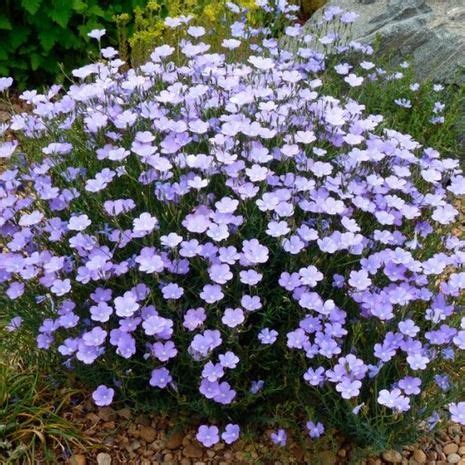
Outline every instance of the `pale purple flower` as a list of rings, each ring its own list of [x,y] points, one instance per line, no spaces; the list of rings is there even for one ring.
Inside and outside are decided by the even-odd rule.
[[[58,296],[62,296],[70,292],[71,288],[71,280],[69,279],[59,280],[61,279],[55,279],[50,289],[54,294]]]
[[[200,297],[206,302],[210,304],[212,304],[219,301],[223,299],[224,295],[219,285],[212,285],[207,284],[203,288],[202,292],[200,293]]]
[[[152,352],[155,357],[161,362],[165,362],[172,358],[176,356],[178,351],[172,341],[168,341],[165,343],[161,342],[157,342],[152,345]]]
[[[114,300],[114,304],[115,310],[117,315],[121,317],[129,317],[133,315],[140,307],[136,299],[136,298],[132,292],[128,291],[122,296],[116,297]]]
[[[206,319],[206,314],[205,309],[200,307],[196,309],[190,309],[185,313],[184,317],[183,326],[189,330],[193,331],[197,328],[203,324]]]
[[[249,263],[253,264],[266,263],[268,259],[268,247],[261,245],[257,239],[249,240],[243,241],[243,247],[242,252],[244,257]]]
[[[180,299],[183,295],[184,291],[182,287],[175,283],[171,283],[162,287],[161,289],[163,296],[163,298],[168,300],[171,299],[176,300]]]
[[[385,389],[380,391],[378,397],[378,403],[391,409],[396,411],[403,412],[409,410],[410,406],[410,399],[407,397],[402,395],[400,389],[396,388],[391,391]]]
[[[218,380],[223,377],[224,373],[224,369],[222,365],[219,363],[214,364],[210,361],[205,365],[202,371],[202,377],[206,379],[211,382],[214,382]]]
[[[410,395],[414,394],[416,395],[420,394],[421,390],[420,388],[421,384],[421,379],[416,377],[407,376],[399,381],[398,386],[406,393],[404,394]]]
[[[219,442],[220,440],[218,427],[215,426],[201,425],[198,429],[196,436],[196,438],[200,443],[206,447],[210,447]]]
[[[16,316],[11,319],[8,324],[5,328],[8,332],[13,332],[19,329],[21,326],[23,322],[23,318],[19,316]]]
[[[92,397],[96,405],[101,407],[110,405],[112,403],[114,395],[114,389],[108,387],[104,385],[99,385],[96,390],[92,393]]]
[[[222,319],[222,323],[231,328],[235,328],[237,326],[241,324],[245,321],[245,316],[243,310],[240,308],[233,309],[231,308],[227,308],[224,312]]]
[[[255,296],[245,295],[241,297],[241,304],[244,309],[251,312],[254,311],[258,310],[263,307],[259,296]]]
[[[158,224],[158,220],[147,212],[143,212],[138,218],[134,219],[133,226],[135,232],[151,232]]]
[[[253,286],[257,284],[262,280],[263,274],[259,273],[254,270],[243,270],[239,273],[241,282],[250,286]]]
[[[240,429],[239,425],[230,423],[228,424],[227,424],[224,431],[221,435],[221,439],[227,444],[231,444],[239,439]]]
[[[234,369],[237,365],[239,362],[239,358],[231,351],[229,351],[224,354],[220,354],[219,356],[220,364],[225,368]]]
[[[151,386],[160,388],[162,389],[169,385],[173,380],[171,374],[167,368],[162,367],[157,369],[152,370],[151,377],[149,383]]]
[[[350,276],[348,283],[353,287],[361,291],[365,290],[370,286],[372,282],[368,275],[368,274],[365,270],[362,270],[358,271],[351,271]]]
[[[106,34],[106,30],[104,29],[94,29],[88,33],[88,37],[98,40],[98,41]]]
[[[278,336],[278,332],[272,329],[267,328],[263,328],[258,334],[258,338],[262,344],[267,345],[271,345],[276,341]]]
[[[286,445],[287,441],[287,435],[284,429],[279,429],[275,432],[271,433],[271,438],[272,442],[276,445],[282,446],[282,447]]]
[[[0,92],[3,92],[13,85],[13,78],[9,77],[0,77]]]
[[[25,227],[31,226],[40,223],[44,216],[43,213],[42,213],[37,210],[35,210],[31,213],[22,215],[19,221],[19,225]]]
[[[453,421],[462,425],[465,425],[465,402],[460,402],[456,403],[450,403],[448,407],[449,411],[450,412],[452,421]]]
[[[315,423],[311,421],[306,422],[306,427],[308,431],[309,436],[312,438],[318,438],[322,435],[323,435],[325,430],[324,425],[320,422]]]

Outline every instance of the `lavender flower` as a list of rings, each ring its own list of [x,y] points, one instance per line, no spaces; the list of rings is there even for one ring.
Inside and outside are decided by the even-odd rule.
[[[93,392],[92,397],[96,405],[101,406],[106,406],[111,404],[113,400],[114,394],[114,390],[113,388],[109,388],[105,385],[101,385]]]
[[[201,425],[198,429],[196,436],[197,440],[201,443],[206,447],[210,447],[215,444],[219,442],[220,438],[219,435],[219,429],[215,426]]]

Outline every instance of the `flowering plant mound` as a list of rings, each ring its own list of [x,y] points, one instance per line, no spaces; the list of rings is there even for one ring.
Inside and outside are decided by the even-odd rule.
[[[438,422],[449,408],[454,420],[464,422],[465,403],[459,400],[458,368],[465,348],[465,324],[458,301],[465,286],[465,242],[451,232],[459,214],[457,197],[465,195],[465,179],[456,161],[420,145],[408,135],[380,127],[382,116],[367,114],[358,102],[319,93],[327,61],[323,53],[312,48],[312,41],[336,46],[349,57],[370,55],[372,48],[355,42],[339,43],[339,33],[355,16],[333,7],[326,12],[323,37],[304,36],[298,24],[287,26],[286,34],[303,40],[296,53],[281,48],[278,41],[238,20],[231,26],[232,37],[223,41],[224,54],[210,53],[203,28],[189,25],[189,18],[166,18],[169,28],[186,27],[191,39],[182,41],[177,49],[166,45],[155,48],[150,60],[138,70],[120,71],[122,64],[113,48],[102,48],[102,61],[73,71],[76,81],[63,96],[55,86],[45,95],[27,91],[22,98],[32,105],[32,112],[13,116],[7,128],[15,132],[20,142],[3,142],[0,153],[14,164],[0,175],[1,242],[0,275],[7,307],[16,317],[9,326],[38,325],[37,345],[43,349],[57,348],[68,367],[83,371],[96,388],[92,397],[98,405],[108,405],[121,394],[159,410],[176,406],[219,424],[200,426],[197,438],[208,447],[221,439],[232,443],[239,434],[239,424],[266,419],[279,427],[271,437],[278,444],[286,444],[286,428],[299,425],[316,438],[329,426],[339,427],[363,443],[386,444]],[[354,61],[350,73],[340,74],[348,88],[376,78],[371,61]],[[234,48],[249,40],[251,52],[246,64],[234,61]],[[293,7],[280,2],[276,12],[292,19]]]

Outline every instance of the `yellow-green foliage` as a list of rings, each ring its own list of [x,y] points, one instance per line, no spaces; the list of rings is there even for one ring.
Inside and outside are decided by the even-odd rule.
[[[162,43],[168,43],[179,40],[180,31],[174,31],[165,27],[164,20],[167,16],[192,15],[195,19],[196,25],[202,25],[208,30],[215,30],[214,38],[219,42],[226,33],[226,29],[230,23],[230,14],[227,9],[225,0],[150,0],[145,8],[137,8],[134,13],[134,32],[128,41],[130,48],[130,61],[135,67],[146,61],[154,47]],[[257,7],[254,0],[239,0],[238,3],[243,7],[247,8],[252,19],[254,18],[253,14]],[[124,56],[125,38],[120,35],[120,46]],[[120,25],[124,26],[124,21],[120,21]],[[213,47],[218,44],[211,44]],[[221,29],[225,29],[224,34]],[[123,26],[119,29],[124,30]]]
[[[310,16],[317,10],[327,3],[327,0],[301,0],[301,9],[302,15],[304,18],[308,18]]]

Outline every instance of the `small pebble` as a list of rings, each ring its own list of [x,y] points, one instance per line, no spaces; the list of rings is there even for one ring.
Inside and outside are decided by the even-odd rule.
[[[447,456],[450,454],[457,453],[459,447],[457,444],[453,443],[449,443],[443,447],[443,453],[447,455]]]
[[[415,451],[414,449],[413,457],[417,463],[422,464],[426,462],[427,461],[427,457],[424,451],[420,450],[421,449],[416,449]]]
[[[85,456],[81,454],[75,454],[77,455],[72,455],[70,458],[70,465],[86,465],[87,461]]]
[[[402,456],[398,451],[392,450],[388,450],[382,454],[382,457],[386,462],[391,463],[401,463],[402,461]]]
[[[149,426],[143,426],[145,425],[141,426],[139,432],[139,436],[145,441],[149,443],[153,442],[156,439],[157,435],[157,431],[153,428]]]
[[[456,464],[460,462],[461,458],[457,453],[452,453],[447,456],[447,460],[449,464]]]
[[[112,461],[111,456],[107,453],[102,452],[98,454],[96,458],[97,460],[97,465],[111,465]]]
[[[196,446],[193,444],[189,444],[184,448],[183,452],[184,456],[192,458],[201,458],[203,455],[203,451],[200,447]]]

